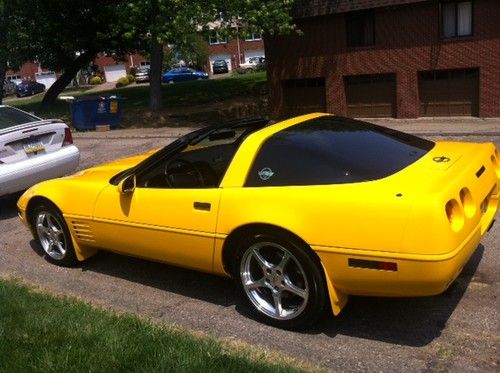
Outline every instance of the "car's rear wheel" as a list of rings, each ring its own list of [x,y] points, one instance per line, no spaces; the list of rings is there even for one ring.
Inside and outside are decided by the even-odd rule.
[[[52,263],[63,266],[71,266],[76,264],[77,260],[69,231],[63,217],[57,208],[47,203],[37,205],[33,212],[33,218],[32,222],[35,234],[38,241],[46,254],[45,258]]]
[[[244,240],[241,244],[234,264],[237,269],[237,279],[254,314],[267,323],[276,326],[289,329],[301,328],[315,321],[323,311],[327,299],[322,272],[305,245],[286,235],[273,233],[256,234]]]

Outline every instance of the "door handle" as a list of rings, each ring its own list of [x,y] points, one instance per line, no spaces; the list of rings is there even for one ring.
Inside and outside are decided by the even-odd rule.
[[[199,210],[206,211],[210,211],[211,207],[211,204],[206,202],[194,202],[193,207],[194,205],[194,209]]]

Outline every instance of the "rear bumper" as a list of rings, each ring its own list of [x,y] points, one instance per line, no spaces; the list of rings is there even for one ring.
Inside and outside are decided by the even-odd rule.
[[[487,229],[483,227],[491,225],[493,217],[485,217],[485,224],[479,224],[462,244],[461,246],[449,253],[437,255],[400,254],[395,253],[331,248],[323,247],[313,247],[321,259],[327,275],[335,288],[345,294],[354,295],[403,297],[410,296],[427,296],[439,294],[446,290],[458,276],[478,246],[481,238]],[[397,271],[352,267],[348,265],[349,259],[358,259],[379,262],[389,262],[397,264]]]
[[[46,180],[63,176],[72,172],[78,167],[80,156],[78,148],[72,144],[54,152],[11,164],[6,164],[0,165],[0,196],[22,191],[39,182]]]

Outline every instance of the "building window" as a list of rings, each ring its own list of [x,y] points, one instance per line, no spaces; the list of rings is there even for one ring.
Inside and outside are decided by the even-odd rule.
[[[226,38],[222,38],[215,32],[211,32],[209,36],[209,44],[212,45],[223,44],[227,43],[227,39]]]
[[[347,13],[346,17],[346,25],[347,47],[356,47],[371,46],[375,44],[374,31],[374,15],[372,11],[364,11],[360,12]]]
[[[250,34],[252,35],[248,36],[250,37],[244,40],[248,41],[253,41],[262,40],[262,36],[261,33],[254,33],[256,32]]]
[[[442,2],[440,7],[441,11],[441,33],[442,37],[447,38],[459,37],[472,35],[472,1],[456,1],[454,2]]]

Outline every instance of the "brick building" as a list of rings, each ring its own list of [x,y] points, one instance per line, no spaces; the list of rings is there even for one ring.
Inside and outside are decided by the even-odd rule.
[[[295,22],[303,35],[269,37],[265,40],[272,113],[274,118],[315,111],[322,111],[357,117],[388,117],[411,118],[426,116],[459,116],[500,117],[500,2],[496,0],[450,1],[426,0],[297,0],[294,9]]]
[[[232,70],[238,68],[242,62],[248,62],[249,57],[265,57],[264,43],[261,34],[253,33],[246,38],[236,38],[224,39],[217,36],[216,32],[212,31],[208,37],[208,41],[209,63],[207,67],[211,73],[213,61],[222,59],[227,62],[229,70]]]

